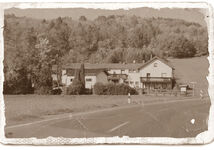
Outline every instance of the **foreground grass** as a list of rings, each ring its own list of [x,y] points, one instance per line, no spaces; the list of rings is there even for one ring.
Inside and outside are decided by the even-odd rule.
[[[11,125],[33,121],[40,120],[52,115],[58,115],[62,114],[69,113],[85,112],[94,110],[117,107],[121,106],[130,105],[128,103],[127,96],[99,96],[95,95],[75,96],[67,95],[63,96],[59,95],[6,95],[5,97],[4,95],[5,107],[6,121],[7,125]],[[181,97],[161,96],[163,97],[148,96],[136,95],[131,97],[132,101],[131,105],[141,102],[139,101],[144,101],[144,103],[152,101],[158,101],[169,100],[182,99]]]

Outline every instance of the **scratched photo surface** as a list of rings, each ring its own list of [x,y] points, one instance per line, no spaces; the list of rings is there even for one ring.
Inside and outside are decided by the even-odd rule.
[[[39,139],[50,137],[75,138],[113,137],[158,137],[181,138],[194,138],[201,133],[208,130],[209,111],[211,104],[208,92],[208,82],[206,78],[208,74],[209,62],[207,58],[209,54],[208,47],[208,29],[204,13],[207,9],[191,8],[175,8],[171,9],[167,8],[157,9],[143,7],[126,10],[122,9],[115,10],[84,8],[44,8],[40,9],[34,8],[25,9],[11,8],[4,10],[4,29],[3,33],[4,39],[4,81],[3,88],[6,124],[4,129],[6,138],[28,138],[35,137]]]

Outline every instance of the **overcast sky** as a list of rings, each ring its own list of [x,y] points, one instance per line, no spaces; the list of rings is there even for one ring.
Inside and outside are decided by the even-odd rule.
[[[114,10],[94,9],[74,8],[70,8],[50,9],[22,9],[13,8],[5,10],[5,14],[9,14],[13,13],[17,16],[24,16],[33,18],[44,19],[51,19],[59,17],[59,16],[64,17],[69,16],[67,17],[71,17],[75,20],[80,18],[79,17],[83,15],[87,17],[87,19],[92,20],[96,18],[98,16],[102,16],[102,15],[106,16],[111,15],[134,15],[147,18],[154,17],[172,18],[181,19],[191,22],[195,22],[201,24],[201,25],[205,25],[204,16],[201,12],[203,11],[199,9],[173,9],[165,8],[158,10],[159,9],[145,8],[138,8],[127,10],[120,9],[118,10]]]

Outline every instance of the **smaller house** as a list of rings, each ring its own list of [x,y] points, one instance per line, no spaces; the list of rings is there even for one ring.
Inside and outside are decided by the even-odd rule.
[[[85,67],[85,88],[92,89],[95,84],[95,83],[99,82],[103,83],[107,83],[108,81],[108,74],[105,69],[100,68],[98,69]],[[62,84],[66,86],[67,87],[72,83],[75,77],[75,71],[80,68],[80,65],[82,64],[73,64],[70,66],[64,66],[62,72]]]

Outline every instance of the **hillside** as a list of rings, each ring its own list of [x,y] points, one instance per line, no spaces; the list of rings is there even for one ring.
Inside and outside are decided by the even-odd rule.
[[[13,13],[20,17],[24,16],[29,17],[40,19],[53,19],[59,17],[70,17],[75,20],[78,20],[80,16],[86,16],[89,20],[93,20],[97,18],[99,16],[120,15],[127,15],[131,16],[133,15],[138,16],[144,18],[152,18],[152,17],[156,18],[161,17],[165,18],[180,19],[187,21],[198,23],[204,26],[206,25],[205,20],[204,22],[204,17],[203,13],[200,13],[204,10],[202,9],[180,9],[176,8],[170,9],[168,8],[156,9],[145,7],[141,8],[135,8],[127,10],[121,9],[114,10],[102,9],[93,9],[87,8],[89,9],[79,8],[71,8],[51,9],[21,9],[15,8],[7,9],[5,10],[5,14],[9,14]]]
[[[197,82],[196,85],[196,87],[197,91],[201,89],[207,91],[208,86],[208,82],[206,78],[206,77],[208,74],[209,63],[207,59],[207,56],[202,56],[204,57],[199,57],[180,59],[169,59],[175,69],[175,75],[178,80],[177,81],[177,82],[190,84],[188,83],[193,82]]]

